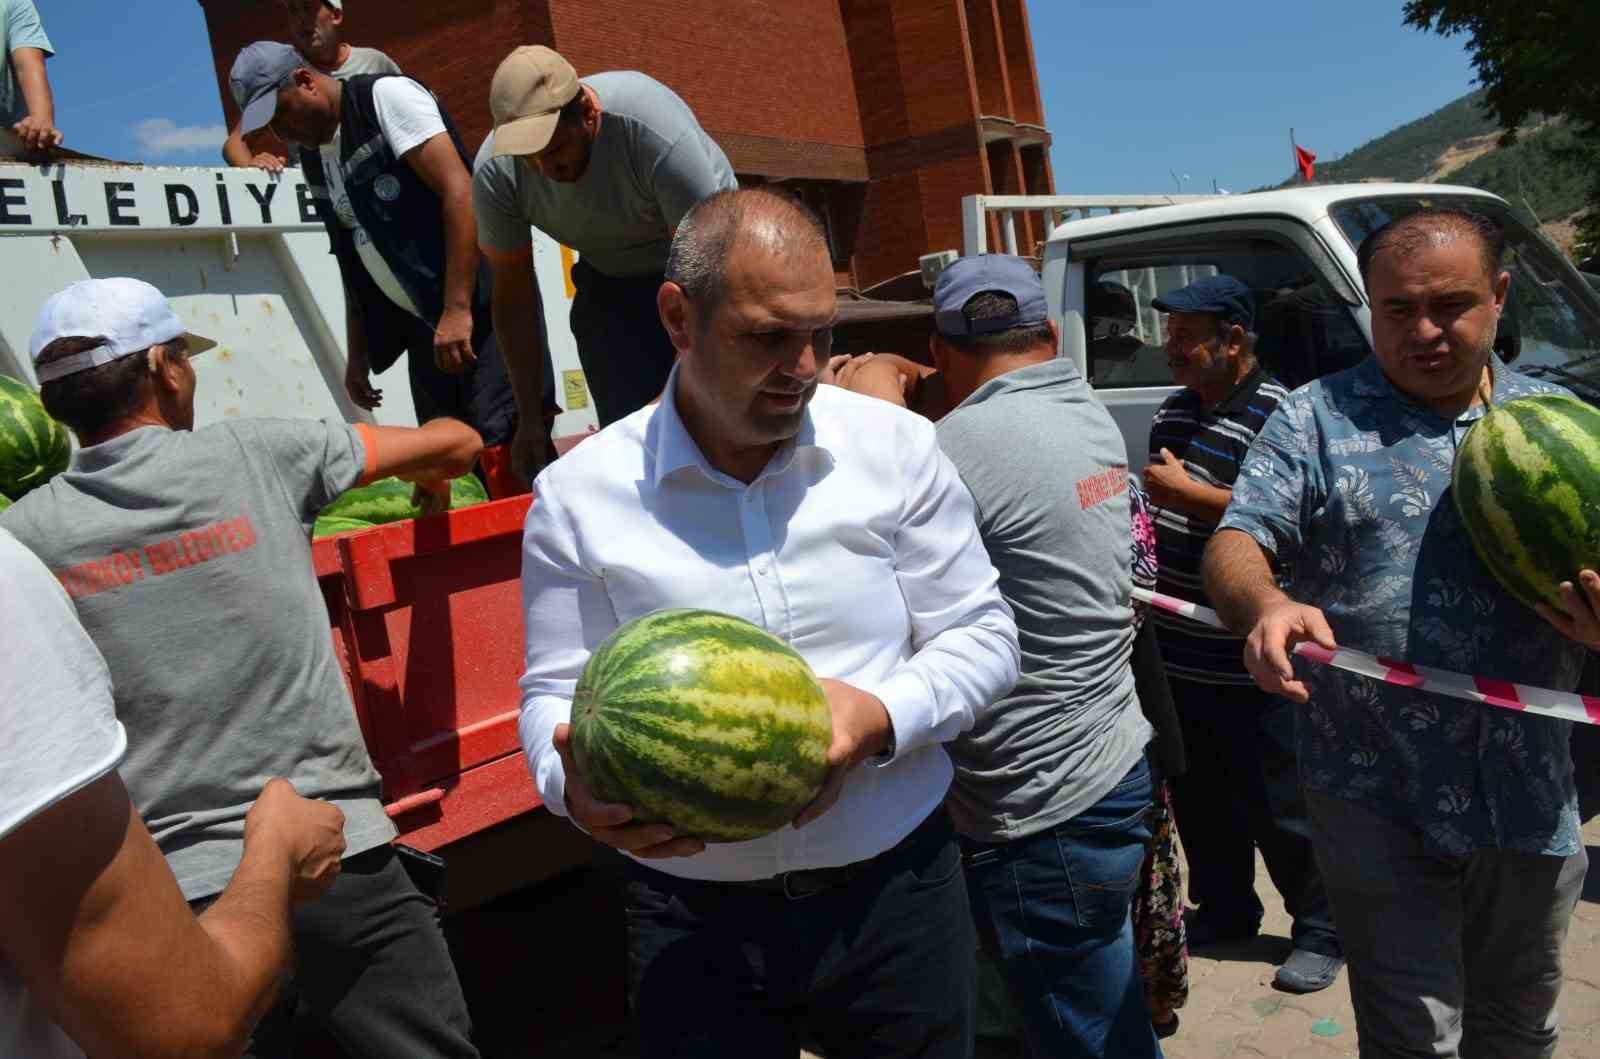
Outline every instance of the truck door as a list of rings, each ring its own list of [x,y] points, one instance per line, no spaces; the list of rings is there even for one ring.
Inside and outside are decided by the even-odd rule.
[[[1149,429],[1156,409],[1174,389],[1165,353],[1165,318],[1151,303],[1160,296],[1208,275],[1228,274],[1250,286],[1256,299],[1256,351],[1260,362],[1290,388],[1359,362],[1371,349],[1352,311],[1361,302],[1350,282],[1314,234],[1295,220],[1263,218],[1144,230],[1072,244],[1069,252],[1073,265],[1082,263],[1084,322],[1088,377],[1121,429],[1135,470],[1147,462]]]

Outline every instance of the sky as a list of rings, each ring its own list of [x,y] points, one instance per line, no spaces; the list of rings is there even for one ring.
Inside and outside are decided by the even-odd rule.
[[[1323,160],[1334,158],[1473,89],[1473,72],[1461,38],[1446,39],[1401,25],[1402,0],[1229,0],[1207,4],[1184,0],[1027,0],[1059,194],[1202,192],[1218,187],[1238,192],[1278,182],[1290,174],[1289,129]],[[119,159],[176,164],[215,164],[224,132],[202,10],[197,0],[36,0],[57,53],[48,66],[67,147]]]
[[[1221,189],[1244,191],[1282,181],[1292,173],[1289,133],[1321,159],[1333,159],[1472,90],[1474,73],[1462,39],[1426,34],[1402,24],[1402,0],[1225,0],[1209,3],[1180,0],[1028,0],[1047,126],[1053,135],[1052,166],[1058,194],[1210,192],[1213,179]]]

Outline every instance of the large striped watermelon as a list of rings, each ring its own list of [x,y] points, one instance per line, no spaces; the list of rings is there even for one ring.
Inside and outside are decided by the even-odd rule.
[[[348,490],[319,512],[319,518],[337,518],[354,519],[373,524],[387,523],[418,517],[422,511],[413,501],[413,484],[391,477],[378,480],[366,486]],[[472,474],[451,480],[451,509],[469,506],[489,500],[481,482]]]
[[[315,521],[312,535],[313,539],[323,537],[375,528],[375,524],[367,521],[339,516],[319,515]]]
[[[14,500],[47,481],[67,467],[70,456],[70,444],[66,428],[47,414],[37,394],[22,382],[0,374],[0,492]]]
[[[662,610],[623,624],[592,655],[574,692],[571,739],[579,770],[597,798],[631,805],[637,822],[669,822],[681,834],[713,841],[738,841],[760,837],[785,825],[818,793],[826,771],[825,756],[831,740],[831,715],[823,690],[805,661],[782,641],[746,621],[705,609]]]
[[[1575,582],[1582,568],[1600,569],[1600,409],[1569,396],[1541,395],[1511,400],[1493,407],[1468,430],[1455,459],[1452,480],[1453,500],[1479,557],[1509,593],[1530,607],[1541,600],[1560,612],[1559,583]]]

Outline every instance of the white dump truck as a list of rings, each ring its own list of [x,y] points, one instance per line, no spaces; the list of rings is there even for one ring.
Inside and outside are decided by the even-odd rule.
[[[0,373],[34,382],[27,342],[38,308],[51,293],[78,279],[122,275],[144,278],[169,295],[183,321],[196,332],[219,341],[216,354],[198,358],[197,422],[202,425],[233,415],[333,418],[404,425],[415,423],[404,358],[376,380],[386,399],[375,414],[351,403],[343,391],[346,342],[344,293],[337,265],[299,169],[273,174],[254,169],[125,166],[74,161],[48,165],[0,164],[0,245],[7,279],[0,287]],[[535,232],[535,261],[564,414],[556,422],[556,435],[582,434],[596,422],[570,330],[572,252]]]

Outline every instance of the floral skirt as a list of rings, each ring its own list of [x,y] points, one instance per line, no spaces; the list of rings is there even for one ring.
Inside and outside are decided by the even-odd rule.
[[[1176,841],[1170,784],[1163,782],[1155,794],[1151,825],[1153,840],[1143,868],[1140,886],[1131,909],[1136,948],[1148,1006],[1156,1013],[1182,1008],[1188,997],[1188,954],[1183,916],[1182,879]]]

